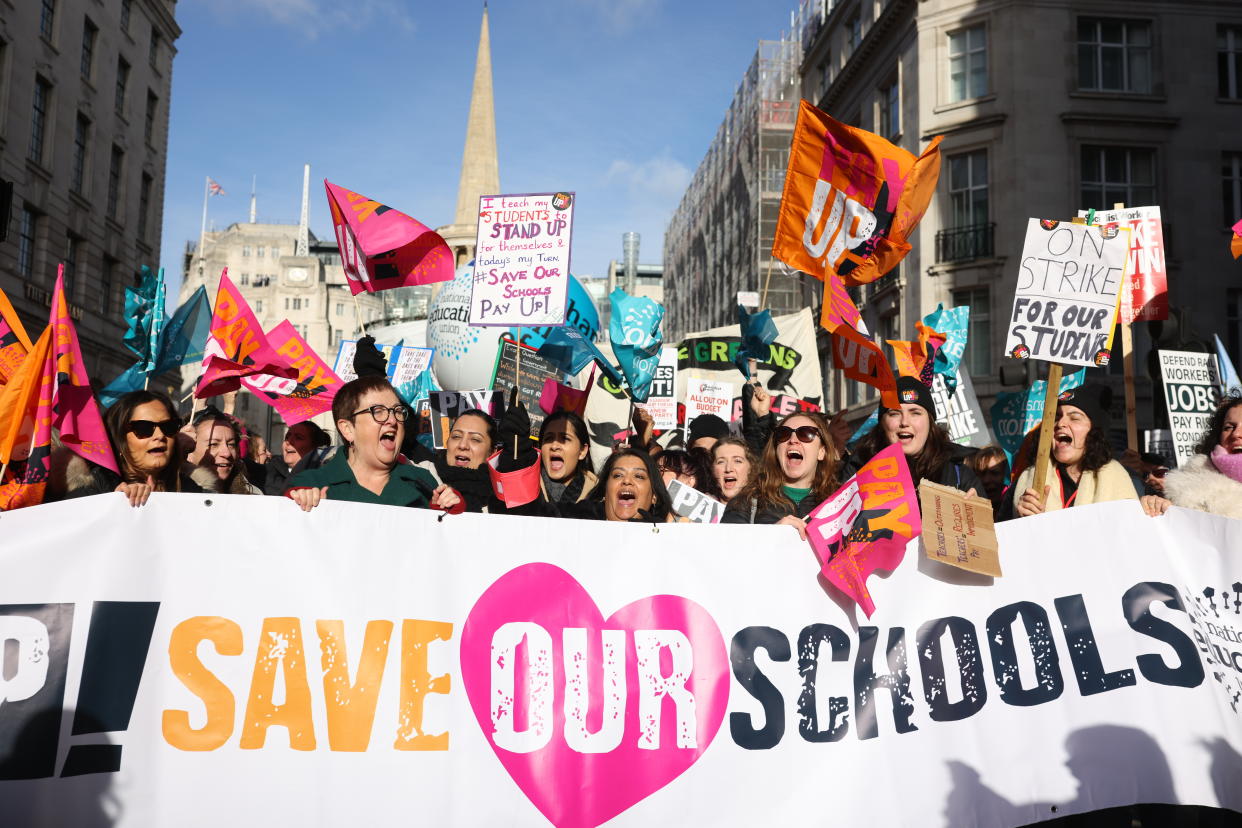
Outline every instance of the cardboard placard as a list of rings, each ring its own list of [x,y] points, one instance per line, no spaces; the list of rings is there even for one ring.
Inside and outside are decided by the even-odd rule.
[[[445,442],[451,428],[451,423],[461,414],[472,409],[479,409],[495,417],[503,404],[504,392],[500,390],[483,389],[469,392],[447,391],[432,391],[429,396],[431,426],[434,448],[439,449],[445,448]]]
[[[386,374],[395,387],[411,381],[430,367],[435,349],[412,346],[376,343],[375,346],[387,360]],[[343,382],[349,382],[358,377],[352,368],[358,340],[341,340],[333,369]]]
[[[1021,359],[1029,358],[1076,366],[1104,366],[1109,363],[1119,294],[1125,279],[1128,250],[1129,230],[1034,219],[1029,219],[1005,346],[1006,355]]]
[[[1160,350],[1159,356],[1164,393],[1175,456],[1168,458],[1179,466],[1194,455],[1195,446],[1207,431],[1219,397],[1219,375],[1215,355],[1202,353]]]
[[[980,448],[992,443],[991,436],[978,400],[975,394],[969,372],[963,374],[960,370],[955,372],[957,379],[956,393],[950,396],[943,374],[934,374],[930,391],[937,410],[937,422],[945,427],[955,444]]]
[[[1168,319],[1168,300],[1167,273],[1160,210],[1158,206],[1096,211],[1093,218],[1093,224],[1129,228],[1130,232],[1126,287],[1120,294],[1119,321],[1127,323]],[[1088,211],[1080,210],[1077,215],[1086,218]]]
[[[920,505],[923,521],[921,536],[927,558],[955,567],[980,574],[998,577],[1002,575],[998,553],[998,543],[994,527],[992,505],[987,498],[978,496],[969,498],[958,489],[923,480],[918,487]]]
[[[568,297],[572,226],[575,198],[572,192],[481,196],[479,206],[479,217],[469,322],[476,326],[564,326]]]
[[[713,414],[728,422],[732,422],[734,387],[733,383],[695,378],[691,378],[687,384],[685,404],[685,424],[687,433],[694,419],[705,414]]]
[[[678,348],[662,348],[659,363],[650,387],[649,397],[646,403],[636,403],[636,406],[642,408],[652,415],[655,431],[666,431],[677,427],[677,415],[676,380],[678,357]]]
[[[718,523],[723,514],[725,505],[704,493],[678,480],[673,480],[667,487],[671,502],[671,508],[674,514],[678,516],[678,522],[701,523]]]
[[[538,355],[536,349],[522,345],[520,376],[517,369],[517,345],[513,340],[505,339],[501,344],[493,370],[491,388],[506,392],[517,384],[520,401],[525,405],[531,421],[531,436],[536,437],[546,415],[539,403],[547,378],[559,383],[564,378],[556,364]]]

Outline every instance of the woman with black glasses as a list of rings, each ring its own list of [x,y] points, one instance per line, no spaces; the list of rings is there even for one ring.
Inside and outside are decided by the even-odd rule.
[[[726,523],[786,524],[794,526],[805,540],[806,528],[805,517],[817,506],[832,495],[838,487],[839,456],[823,418],[815,414],[794,413],[785,417],[775,429],[766,444],[756,473],[752,473],[747,485],[730,501],[721,521]]]
[[[117,491],[123,493],[134,507],[144,505],[152,491],[200,493],[211,488],[211,477],[205,470],[197,481],[183,465],[184,455],[177,437],[182,424],[168,395],[154,391],[141,390],[125,394],[106,411],[104,421],[121,475],[85,460],[67,448],[57,448],[52,457],[48,501],[86,496]]]
[[[438,485],[427,471],[409,463],[399,452],[410,411],[384,376],[369,375],[358,378],[339,388],[333,403],[333,418],[345,446],[321,467],[301,472],[291,478],[285,493],[305,511],[311,511],[323,498],[386,505],[438,508],[457,513],[463,504],[459,495],[447,485]]]

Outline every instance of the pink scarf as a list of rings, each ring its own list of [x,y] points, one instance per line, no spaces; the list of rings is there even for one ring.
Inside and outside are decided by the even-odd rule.
[[[1218,445],[1213,450],[1210,456],[1210,460],[1213,466],[1223,474],[1236,482],[1242,483],[1242,453],[1231,453],[1222,446]]]

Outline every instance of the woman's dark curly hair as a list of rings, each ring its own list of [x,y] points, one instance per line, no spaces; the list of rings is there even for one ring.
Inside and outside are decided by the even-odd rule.
[[[1080,471],[1097,471],[1105,466],[1113,459],[1112,452],[1106,430],[1099,426],[1093,424],[1084,441],[1084,454],[1079,464]],[[1036,454],[1042,425],[1033,430],[1032,447],[1032,455]],[[1050,453],[1055,449],[1055,439],[1048,444]]]
[[[671,510],[671,500],[658,469],[652,456],[646,452],[628,448],[622,448],[611,454],[605,462],[599,474],[598,482],[589,495],[589,499],[602,502],[606,494],[608,480],[613,468],[620,459],[630,457],[636,458],[644,464],[652,490],[652,506],[648,514],[651,522],[661,523],[666,521]]]
[[[719,499],[718,487],[711,470],[711,457],[707,450],[697,446],[688,450],[676,449],[665,449],[655,455],[656,466],[662,470],[667,468],[679,476],[686,475],[694,479],[693,487],[699,491]]]
[[[1236,394],[1228,394],[1220,400],[1210,422],[1209,427],[1195,448],[1196,454],[1209,455],[1220,442],[1221,435],[1226,417],[1233,408],[1242,404],[1242,395]]]

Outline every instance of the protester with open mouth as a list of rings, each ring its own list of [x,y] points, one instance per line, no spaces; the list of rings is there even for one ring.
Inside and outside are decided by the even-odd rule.
[[[670,499],[651,454],[640,450],[625,448],[612,453],[605,463],[589,501],[580,505],[591,507],[587,510],[575,509],[569,516],[619,521],[662,523],[669,519]]]
[[[194,418],[195,447],[188,458],[189,463],[214,474],[213,489],[217,494],[262,494],[261,490],[251,484],[245,472],[240,446],[241,432],[236,421],[210,404]]]
[[[172,401],[167,395],[157,391],[138,390],[124,394],[105,413],[104,422],[120,474],[87,461],[66,447],[56,448],[51,457],[47,502],[111,492],[122,492],[133,506],[144,505],[152,492],[201,492],[214,486],[214,476],[199,468],[192,477],[189,468],[183,466],[184,456],[177,434],[182,425]]]
[[[712,470],[720,498],[725,504],[742,491],[749,482],[751,473],[757,466],[757,461],[746,440],[735,437],[728,437],[719,441],[712,449]]]
[[[1107,432],[1112,390],[1105,385],[1090,383],[1061,393],[1055,414],[1048,481],[1042,493],[1033,488],[1036,465],[1024,469],[1012,488],[1017,499],[1012,510],[1017,516],[1022,517],[1068,508],[1116,500],[1137,499],[1137,493],[1126,469],[1112,457]]]
[[[586,500],[598,482],[591,463],[589,433],[585,421],[575,412],[557,411],[544,419],[539,432],[539,458],[541,465],[540,494],[546,503],[576,503]]]
[[[752,474],[747,483],[729,503],[720,522],[729,523],[783,524],[794,526],[802,537],[806,537],[806,516],[817,506],[832,495],[839,485],[840,460],[825,420],[817,414],[794,413],[785,417],[774,430],[764,449],[756,474]]]
[[[1208,429],[1197,446],[1195,455],[1178,468],[1169,472],[1164,479],[1165,496],[1147,495],[1141,498],[1145,513],[1153,516],[1163,514],[1171,504],[1228,517],[1242,518],[1242,396],[1232,395],[1222,400],[1212,418]]]
[[[374,504],[443,509],[454,513],[462,511],[462,497],[448,485],[438,485],[427,471],[408,462],[399,452],[410,411],[384,376],[365,375],[345,384],[337,392],[332,409],[338,432],[344,444],[323,466],[298,473],[290,481],[286,494],[305,511],[310,511],[324,499],[340,500]]]
[[[984,487],[966,461],[974,450],[953,444],[946,429],[936,422],[936,407],[929,388],[915,377],[902,376],[897,381],[898,409],[881,408],[877,424],[861,439],[857,451],[847,462],[846,477],[851,476],[877,453],[891,445],[900,445],[907,462],[913,483],[916,488],[923,479],[956,488],[970,495],[984,493]]]

